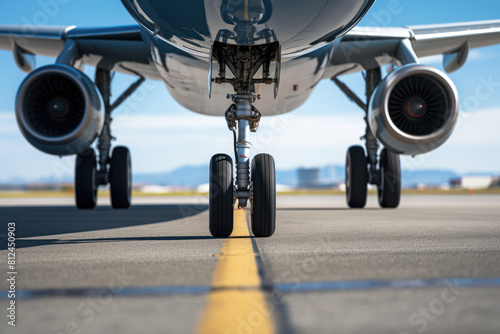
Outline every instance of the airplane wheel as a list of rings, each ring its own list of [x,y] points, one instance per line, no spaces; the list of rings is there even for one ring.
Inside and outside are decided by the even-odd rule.
[[[76,159],[75,174],[75,199],[77,208],[82,209],[91,209],[96,206],[97,196],[97,185],[96,176],[97,172],[96,167],[96,155],[93,149],[89,149],[82,154],[77,155]]]
[[[383,208],[397,208],[400,202],[401,192],[401,176],[400,159],[399,155],[392,152],[384,148],[381,152],[380,161],[380,169],[381,183],[378,188],[378,197],[379,205]]]
[[[253,234],[257,237],[269,237],[274,234],[276,225],[276,194],[275,163],[273,157],[268,154],[258,154],[252,161],[252,179],[253,195],[251,219],[251,226]]]
[[[213,156],[210,162],[209,198],[209,225],[210,233],[215,237],[222,238],[229,237],[233,230],[233,217],[234,213],[233,202],[233,169],[232,160],[227,154],[218,154]]]
[[[346,190],[346,195],[347,203],[350,208],[362,208],[366,205],[367,193],[368,172],[367,169],[367,161],[363,147],[359,146],[352,146],[347,150],[345,180]]]
[[[131,190],[132,186],[131,177],[131,158],[129,149],[126,147],[118,146],[113,149],[110,165],[110,194],[112,207],[116,209],[122,209],[129,208],[131,201]]]

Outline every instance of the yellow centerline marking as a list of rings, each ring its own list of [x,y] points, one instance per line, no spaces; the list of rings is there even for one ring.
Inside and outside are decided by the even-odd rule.
[[[249,19],[249,0],[244,0],[244,19],[247,20]]]
[[[246,219],[245,209],[234,211],[234,228],[230,238],[224,241],[222,249],[213,278],[212,285],[213,290],[208,296],[208,303],[198,330],[199,334],[211,334],[252,333],[267,334],[274,333],[274,328],[268,306],[266,302],[264,292],[260,289],[261,283],[254,252]]]

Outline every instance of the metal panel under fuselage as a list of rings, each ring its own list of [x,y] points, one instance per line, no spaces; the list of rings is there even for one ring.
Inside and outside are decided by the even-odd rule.
[[[274,100],[273,85],[256,84],[255,93],[262,96],[253,104],[264,115],[275,115],[291,111],[301,105],[308,97],[323,75],[329,63],[338,38],[351,29],[370,8],[375,0],[225,0],[217,1],[209,0],[168,2],[152,0],[122,0],[128,11],[142,26],[156,37],[150,39],[153,61],[173,97],[187,109],[200,113],[211,115],[223,115],[230,103],[226,98],[227,93],[233,93],[233,88],[228,84],[213,84],[211,100],[208,95],[208,84],[209,54],[214,41],[240,45],[256,45],[278,41],[281,47],[282,61],[279,91],[278,96]],[[218,63],[213,65],[213,72],[218,73]]]
[[[151,42],[152,56],[157,69],[175,100],[189,110],[202,114],[223,116],[225,111],[231,103],[225,96],[229,93],[233,93],[233,88],[228,84],[212,84],[212,98],[208,94],[208,72],[209,64],[208,59],[192,55],[158,39]],[[261,94],[261,99],[256,101],[254,105],[264,115],[275,115],[288,112],[300,106],[308,97],[315,86],[321,79],[325,70],[330,62],[332,53],[337,43],[333,42],[299,57],[284,60],[282,64],[278,97],[274,100],[273,91],[273,85],[256,84],[256,94]],[[217,64],[213,64],[214,71],[217,71]]]
[[[376,0],[211,0],[174,0],[170,1],[148,0],[122,0],[125,7],[138,22],[151,33],[168,42],[191,53],[208,57],[213,41],[242,45],[253,45],[269,43],[269,41],[278,41],[281,45],[282,55],[288,55],[332,42],[350,30],[368,11]]]

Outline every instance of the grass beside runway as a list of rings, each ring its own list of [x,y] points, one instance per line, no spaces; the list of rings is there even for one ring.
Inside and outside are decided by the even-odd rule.
[[[403,195],[464,195],[485,194],[500,195],[500,188],[491,188],[489,189],[479,189],[475,190],[461,189],[446,190],[440,189],[426,189],[422,190],[412,189],[403,189],[402,192]],[[298,190],[282,192],[278,192],[279,195],[345,195],[345,192],[339,190],[327,189],[323,190],[307,189],[302,190]],[[369,190],[368,193],[373,195],[377,193],[376,190]]]
[[[39,191],[0,191],[0,198],[40,198],[63,197],[74,197],[74,191],[42,190]],[[194,191],[171,192],[161,193],[148,193],[132,191],[132,197],[151,197],[180,196],[208,196],[208,193],[202,193]],[[99,191],[98,197],[109,197],[109,191]]]
[[[402,192],[403,195],[472,195],[476,194],[485,195],[500,195],[500,188],[493,188],[489,189],[480,189],[476,190],[458,189],[449,190],[433,189],[418,190],[414,189],[404,189]],[[74,192],[71,190],[66,191],[50,190],[42,190],[38,191],[0,191],[0,198],[40,198],[63,197],[74,197]],[[343,195],[346,193],[339,190],[329,189],[322,189],[318,190],[314,189],[305,189],[303,190],[298,190],[279,192],[276,194],[284,196],[305,195]],[[147,193],[134,191],[132,194],[133,197],[139,197],[192,196],[204,196],[208,198],[208,193],[192,191],[166,192],[164,193]],[[99,192],[98,197],[109,197],[109,191],[104,190]],[[376,190],[371,190],[368,194],[376,194]]]

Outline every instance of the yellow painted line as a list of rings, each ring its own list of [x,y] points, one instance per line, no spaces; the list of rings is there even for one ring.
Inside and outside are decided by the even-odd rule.
[[[249,19],[249,0],[244,0],[244,19],[247,20]]]
[[[244,209],[234,211],[234,228],[230,238],[224,241],[213,279],[212,284],[213,291],[208,296],[208,303],[198,329],[198,334],[209,334],[253,333],[266,334],[274,333],[275,330],[264,293],[260,288],[261,284],[254,252],[251,241]]]

